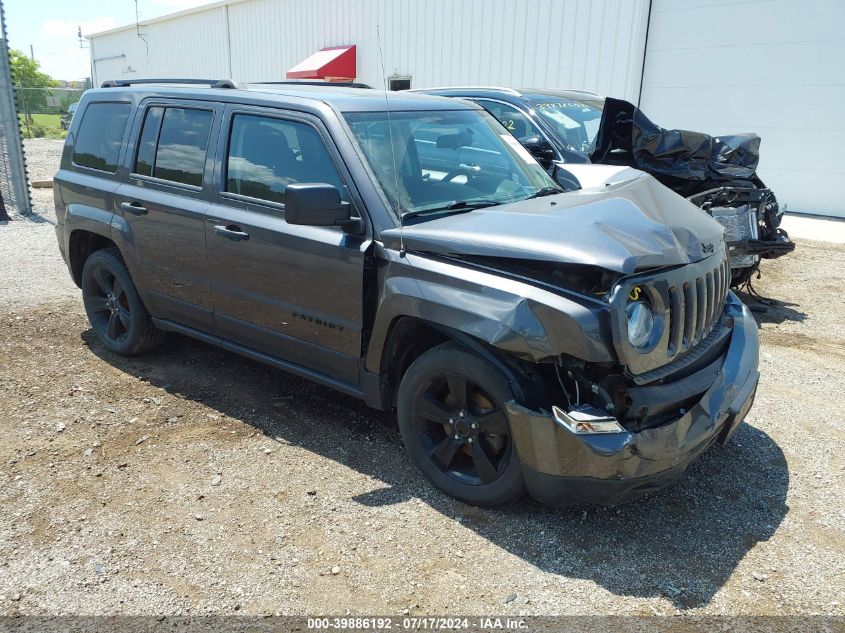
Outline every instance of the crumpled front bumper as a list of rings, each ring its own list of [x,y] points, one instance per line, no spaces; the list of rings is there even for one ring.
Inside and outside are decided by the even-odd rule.
[[[723,363],[712,385],[688,412],[672,423],[635,433],[593,434],[575,434],[556,422],[550,412],[529,410],[512,400],[507,405],[514,441],[522,464],[526,487],[534,498],[550,505],[563,506],[586,502],[605,504],[617,504],[669,484],[680,475],[693,460],[716,441],[724,443],[748,413],[754,398],[758,381],[759,336],[757,326],[750,312],[733,293],[729,293],[725,313],[734,320],[732,335]]]
[[[744,244],[746,252],[759,255],[765,259],[774,259],[795,251],[795,243],[789,238],[788,233],[782,229],[776,229],[775,238],[770,240],[750,240]]]

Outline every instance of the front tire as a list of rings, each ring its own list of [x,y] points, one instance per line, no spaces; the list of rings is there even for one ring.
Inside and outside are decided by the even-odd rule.
[[[473,505],[490,506],[515,500],[525,494],[521,466],[513,440],[504,404],[514,398],[509,382],[497,368],[463,348],[451,343],[443,343],[423,354],[408,368],[399,387],[397,405],[399,426],[407,451],[418,467],[433,484],[448,494]]]
[[[160,345],[165,333],[157,329],[139,296],[129,273],[118,251],[114,247],[93,252],[87,259],[82,270],[82,291],[84,307],[93,330],[102,344],[113,353],[128,356],[140,354]]]

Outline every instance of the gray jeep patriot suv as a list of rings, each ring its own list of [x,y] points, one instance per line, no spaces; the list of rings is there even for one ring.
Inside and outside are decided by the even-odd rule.
[[[488,505],[514,500],[525,491],[547,504],[616,503],[669,483],[714,442],[725,442],[750,409],[757,384],[758,338],[755,320],[731,291],[721,226],[645,173],[625,167],[575,165],[584,188],[566,194],[502,126],[479,106],[459,100],[356,89],[206,81],[114,81],[85,94],[71,123],[55,185],[58,242],[98,339],[112,353],[134,355],[153,349],[168,331],[186,334],[350,394],[381,410],[396,407],[401,434],[411,459],[437,487],[471,504]]]

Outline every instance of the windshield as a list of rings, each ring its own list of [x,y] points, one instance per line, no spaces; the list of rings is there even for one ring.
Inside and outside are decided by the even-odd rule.
[[[603,107],[603,100],[598,99],[584,100],[576,100],[563,97],[548,97],[541,99],[536,99],[531,101],[533,108],[557,133],[569,146],[578,151],[585,153],[591,151],[599,128]]]
[[[478,110],[453,110],[449,111],[420,111],[390,112],[392,135],[388,131],[387,112],[349,113],[345,116],[364,155],[392,206],[402,215],[464,210],[517,201],[546,192],[552,187],[556,193],[560,189],[517,140],[486,112]]]

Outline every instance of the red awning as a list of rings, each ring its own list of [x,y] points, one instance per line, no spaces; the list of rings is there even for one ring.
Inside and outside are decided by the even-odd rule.
[[[323,48],[286,72],[287,78],[298,79],[354,79],[356,75],[356,45]]]

